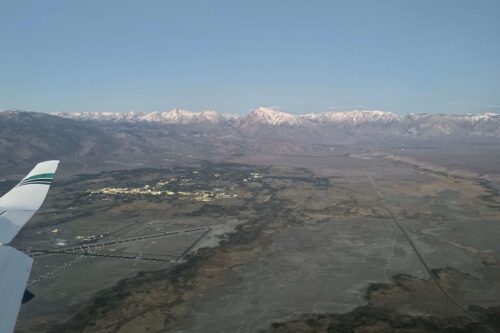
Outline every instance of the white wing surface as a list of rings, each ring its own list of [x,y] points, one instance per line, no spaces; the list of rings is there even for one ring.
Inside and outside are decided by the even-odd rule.
[[[47,161],[37,164],[35,167],[24,179],[0,199],[0,244],[5,244],[9,243],[40,207],[44,201],[57,168],[59,161]]]
[[[32,258],[9,246],[0,246],[0,329],[0,333],[10,333],[14,331],[17,315],[18,314],[25,289],[29,276],[33,259]]]
[[[9,243],[41,206],[46,196],[55,174],[59,161],[48,161],[37,164],[33,170],[18,184],[0,199],[0,322],[0,333],[13,333],[17,316],[28,279],[33,259],[10,246],[3,245]]]

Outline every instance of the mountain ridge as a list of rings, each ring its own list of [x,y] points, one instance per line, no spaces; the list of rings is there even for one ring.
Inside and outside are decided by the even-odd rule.
[[[246,116],[226,115],[214,111],[194,112],[178,109],[169,112],[89,113],[78,113],[50,114],[12,110],[0,112],[0,169],[16,170],[47,158],[66,159],[66,166],[71,161],[74,170],[106,167],[110,163],[126,165],[154,165],[166,159],[175,160],[180,157],[207,158],[238,155],[249,153],[280,153],[284,154],[309,153],[319,147],[350,144],[395,146],[476,143],[500,144],[500,116],[496,114],[464,115],[420,114],[399,115],[389,112],[360,110],[344,112],[311,113],[303,115],[293,115],[271,108],[258,108]]]
[[[73,113],[55,113],[60,117],[81,120],[91,120],[113,122],[178,124],[204,126],[204,125],[228,127],[238,130],[249,135],[263,135],[267,131],[274,129],[280,132],[293,130],[306,132],[315,131],[319,136],[331,135],[333,131],[351,136],[382,135],[386,136],[395,135],[422,137],[430,137],[455,135],[460,137],[475,136],[493,137],[500,138],[500,115],[495,113],[469,114],[438,114],[420,113],[400,114],[377,110],[369,110],[335,111],[297,115],[288,113],[272,108],[260,107],[246,115],[225,114],[214,111],[195,112],[179,109],[163,112],[138,112],[116,113],[105,112]]]
[[[183,109],[174,109],[169,111],[157,112],[159,111],[151,112],[133,111],[127,112],[58,112],[50,114],[66,118],[97,120],[126,121],[142,121],[176,123],[184,123],[205,121],[212,122],[217,122],[224,120],[252,121],[256,123],[264,123],[273,125],[290,124],[295,124],[300,125],[302,121],[331,122],[349,121],[353,122],[374,121],[392,121],[413,120],[432,117],[439,118],[461,119],[473,122],[484,121],[491,119],[500,119],[500,114],[494,113],[481,113],[451,114],[439,113],[435,114],[427,113],[419,113],[399,114],[387,111],[372,110],[331,111],[316,113],[309,113],[297,115],[281,111],[274,108],[260,107],[246,115],[241,115],[226,113],[210,110],[195,112]],[[13,112],[22,112],[17,110],[7,110]]]

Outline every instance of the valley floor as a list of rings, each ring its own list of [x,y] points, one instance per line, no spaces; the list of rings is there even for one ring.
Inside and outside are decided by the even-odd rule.
[[[216,162],[199,161],[180,166],[114,171],[70,177],[56,184],[42,212],[16,239],[15,245],[36,258],[28,288],[37,296],[22,308],[17,328],[18,332],[319,332],[437,332],[453,327],[459,332],[490,332],[500,330],[500,197],[496,186],[499,174],[497,156],[483,156],[477,169],[469,159],[461,166],[451,157],[446,161],[422,150],[346,147],[321,147],[308,154],[258,154],[227,157]]]

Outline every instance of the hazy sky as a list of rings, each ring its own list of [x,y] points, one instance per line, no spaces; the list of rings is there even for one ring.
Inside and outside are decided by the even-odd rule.
[[[358,108],[379,109],[401,113],[412,112],[500,112],[500,0],[360,1],[256,1],[179,1],[128,1],[84,0],[80,1],[0,0],[0,109],[13,108],[45,112],[66,111],[163,111],[178,107],[195,111],[210,109],[226,112],[245,113],[259,106],[276,106],[287,112],[300,113]]]

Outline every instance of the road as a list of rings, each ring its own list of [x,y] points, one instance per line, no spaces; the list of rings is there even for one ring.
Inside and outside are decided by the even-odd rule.
[[[432,279],[437,287],[441,292],[448,300],[468,317],[473,323],[478,321],[460,304],[451,296],[441,284],[438,277],[434,274],[428,265],[418,249],[406,231],[401,224],[397,217],[393,214],[392,210],[388,207],[383,196],[381,192],[372,178],[366,170],[367,169],[363,169],[364,172],[378,196],[381,202],[381,206],[387,211],[395,225],[401,232],[405,238],[415,254],[427,272],[429,277]]]

